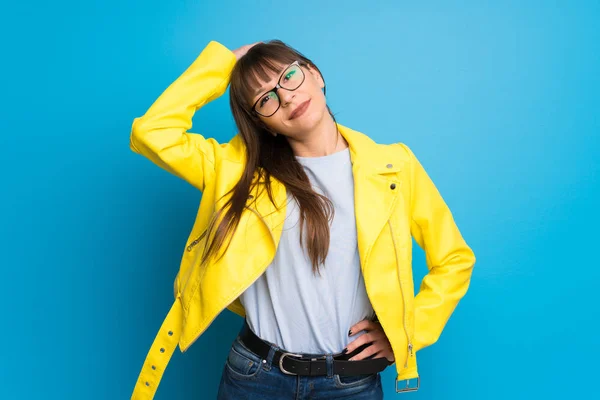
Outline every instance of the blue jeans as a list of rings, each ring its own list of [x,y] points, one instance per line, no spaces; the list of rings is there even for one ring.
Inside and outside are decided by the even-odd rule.
[[[327,355],[327,367],[328,375],[316,376],[301,376],[284,374],[277,364],[272,363],[275,352],[278,348],[272,344],[267,360],[263,360],[258,356],[245,347],[238,336],[233,343],[224,366],[217,396],[217,400],[276,400],[333,399],[374,400],[384,399],[381,383],[381,377],[379,373],[351,376],[341,376],[333,373],[333,355]]]

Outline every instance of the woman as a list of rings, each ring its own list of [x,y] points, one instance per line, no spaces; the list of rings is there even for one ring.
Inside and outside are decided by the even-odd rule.
[[[130,148],[204,192],[174,286],[174,303],[151,348],[133,393],[133,399],[152,398],[165,368],[177,344],[185,352],[225,307],[245,318],[223,367],[218,397],[222,399],[344,398],[382,399],[380,371],[395,363],[397,392],[415,390],[408,381],[418,377],[416,352],[436,342],[447,320],[468,289],[475,256],[462,237],[445,202],[409,147],[402,143],[379,145],[363,134],[338,124],[326,104],[324,78],[313,62],[280,41],[249,44],[233,51],[213,40],[175,82],[171,84],[142,117],[133,121]],[[226,145],[189,131],[194,111],[223,94],[230,83],[230,105],[239,133]],[[414,296],[411,262],[411,236],[425,249],[429,272],[423,280],[418,295]],[[406,381],[406,387],[398,389],[399,381]]]

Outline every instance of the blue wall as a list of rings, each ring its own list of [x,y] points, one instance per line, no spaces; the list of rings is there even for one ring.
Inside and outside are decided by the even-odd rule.
[[[128,150],[131,123],[189,65],[211,39],[231,47],[279,37],[316,61],[327,79],[329,104],[340,122],[385,143],[403,141],[412,147],[451,207],[459,227],[478,257],[471,287],[436,344],[420,352],[421,390],[404,396],[416,399],[555,399],[597,392],[599,261],[598,257],[600,118],[600,4],[596,1],[509,1],[493,2],[385,1],[366,7],[359,1],[255,1],[182,2],[109,0],[90,2],[32,2],[2,6],[0,32],[3,39],[0,156],[2,179],[0,242],[2,246],[2,351],[0,399],[128,399],[147,351],[172,301],[172,284],[201,193]],[[157,393],[156,399],[214,399],[224,358],[242,320],[226,310],[186,354],[176,351]],[[236,132],[225,97],[198,111],[193,130],[226,141]],[[417,286],[426,271],[423,252],[416,248],[414,268]],[[385,396],[393,399],[393,367],[383,373]]]

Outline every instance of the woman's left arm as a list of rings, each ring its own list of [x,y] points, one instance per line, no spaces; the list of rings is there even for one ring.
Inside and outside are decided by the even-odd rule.
[[[410,160],[410,191],[411,233],[426,255],[426,262],[429,272],[423,279],[414,304],[414,348],[415,352],[436,342],[441,334],[443,329],[458,303],[467,291],[475,262],[475,255],[463,238],[446,203],[418,159],[407,145],[399,143],[407,152]]]

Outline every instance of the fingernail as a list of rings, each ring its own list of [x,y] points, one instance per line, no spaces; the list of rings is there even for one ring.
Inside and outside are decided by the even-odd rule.
[[[344,350],[343,349],[342,354],[346,354],[348,351],[347,347],[346,349],[345,347]]]
[[[348,331],[348,336],[351,336],[352,334],[351,330]]]

